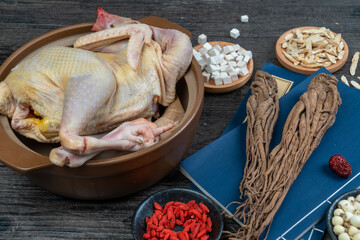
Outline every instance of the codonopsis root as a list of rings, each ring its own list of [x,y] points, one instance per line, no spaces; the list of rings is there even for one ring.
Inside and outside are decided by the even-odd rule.
[[[230,233],[231,239],[245,239],[249,240],[258,239],[263,232],[271,223],[275,214],[282,203],[290,187],[302,169],[307,160],[319,144],[326,131],[331,127],[335,120],[338,109],[341,104],[341,99],[337,87],[337,78],[326,74],[320,74],[314,77],[308,87],[308,90],[302,95],[289,114],[284,126],[281,142],[267,156],[264,148],[254,147],[253,145],[260,143],[267,147],[269,143],[256,142],[252,140],[247,141],[247,154],[252,156],[247,156],[246,168],[244,174],[244,179],[240,188],[241,192],[246,188],[245,195],[246,199],[237,209],[235,216],[240,218],[244,224],[236,233]],[[259,130],[257,125],[253,121],[249,121],[248,126],[247,139],[262,139],[269,131],[264,128],[257,133],[255,129]],[[249,176],[247,172],[250,169],[256,169],[257,173]],[[248,107],[248,118],[251,119],[252,113]],[[257,115],[257,119],[261,119],[264,115],[264,113]],[[261,103],[256,101],[255,106]],[[253,134],[258,134],[261,136],[253,136]]]

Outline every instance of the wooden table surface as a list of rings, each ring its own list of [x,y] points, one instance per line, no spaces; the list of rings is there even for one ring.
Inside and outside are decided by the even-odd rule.
[[[166,18],[188,29],[193,35],[192,42],[196,46],[198,34],[207,34],[209,41],[226,41],[237,43],[254,53],[255,70],[260,69],[266,61],[279,65],[275,55],[275,43],[278,37],[288,29],[300,26],[325,26],[342,35],[349,46],[350,56],[344,67],[335,74],[338,78],[343,74],[350,78],[349,70],[351,58],[356,51],[360,50],[360,0],[337,0],[311,1],[283,0],[208,0],[204,1],[186,0],[165,1],[153,0],[135,1],[131,0],[113,1],[78,0],[74,1],[58,0],[43,1],[39,0],[2,0],[0,4],[0,64],[18,48],[35,37],[57,28],[82,22],[90,22],[96,20],[96,10],[99,5],[109,12],[135,19],[153,15]],[[123,198],[106,201],[79,201],[60,197],[38,187],[22,175],[0,164],[0,239],[133,239],[131,231],[131,218],[138,204],[154,192],[173,187],[188,187],[190,183],[177,169],[152,187]],[[196,135],[188,155],[196,152],[219,137],[249,89],[250,82],[243,87],[231,93],[220,95],[205,94],[204,106]],[[241,36],[237,39],[230,38],[229,32],[233,26],[241,30]],[[233,221],[228,219],[225,225],[226,231],[237,226]],[[250,23],[240,23],[240,15],[249,14]]]

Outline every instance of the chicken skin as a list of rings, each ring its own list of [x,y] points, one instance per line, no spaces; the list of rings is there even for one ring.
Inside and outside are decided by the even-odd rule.
[[[173,127],[172,123],[160,127],[148,120],[156,113],[158,104],[166,106],[173,102],[176,96],[175,87],[177,81],[184,75],[192,59],[192,46],[188,36],[176,30],[155,28],[130,19],[110,14],[99,8],[97,20],[93,27],[96,32],[81,37],[74,43],[74,47],[46,47],[20,62],[0,85],[0,113],[11,118],[11,127],[24,136],[46,143],[61,142],[61,147],[53,149],[50,154],[50,161],[57,165],[75,167],[80,166],[97,153],[110,149],[136,151],[149,146],[159,141],[159,136]]]

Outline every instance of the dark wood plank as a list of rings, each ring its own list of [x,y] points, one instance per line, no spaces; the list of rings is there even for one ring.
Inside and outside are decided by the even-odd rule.
[[[360,2],[351,0],[341,1],[336,0],[304,1],[249,0],[239,1],[234,0],[172,1],[140,1],[125,0],[121,1],[102,1],[101,6],[107,11],[135,19],[153,15],[166,18],[188,29],[193,35],[192,41],[195,46],[197,37],[201,32],[208,36],[209,41],[226,41],[238,43],[245,48],[253,51],[256,71],[267,61],[277,64],[274,47],[277,39],[284,31],[297,26],[324,26],[342,34],[350,49],[350,58],[342,69],[335,74],[338,78],[344,74],[349,77],[349,68],[352,55],[360,49]],[[131,232],[131,220],[136,207],[148,196],[154,192],[172,187],[188,187],[190,183],[177,169],[154,186],[129,196],[108,201],[78,201],[57,196],[36,186],[25,177],[0,164],[0,180],[2,184],[0,191],[0,239],[7,239],[125,239],[133,239]],[[5,0],[0,2],[0,64],[4,61],[12,52],[33,38],[62,26],[95,20],[98,3],[94,0],[78,1],[52,0],[48,1],[34,0]],[[194,153],[219,137],[244,97],[251,81],[242,88],[231,93],[220,95],[206,94],[199,126],[191,148],[187,155]],[[234,27],[240,28],[241,36],[236,40],[229,37],[229,30]],[[240,22],[241,14],[249,14],[250,22],[246,24]],[[229,230],[237,225],[228,218],[224,229]]]

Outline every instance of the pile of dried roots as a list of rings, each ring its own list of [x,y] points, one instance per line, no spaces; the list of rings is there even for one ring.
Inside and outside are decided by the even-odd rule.
[[[341,99],[337,87],[337,79],[331,75],[321,74],[313,78],[306,92],[302,95],[289,114],[283,129],[282,140],[269,154],[269,146],[274,126],[278,116],[279,108],[278,99],[276,95],[277,85],[274,79],[267,73],[258,71],[251,86],[252,94],[247,101],[247,113],[248,121],[246,141],[247,160],[244,172],[244,177],[240,185],[241,197],[246,199],[238,207],[234,217],[239,218],[243,223],[237,232],[229,234],[231,239],[251,240],[259,239],[261,234],[272,221],[275,214],[279,208],[289,189],[309,157],[320,142],[324,134],[334,123],[336,114],[341,103]]]

